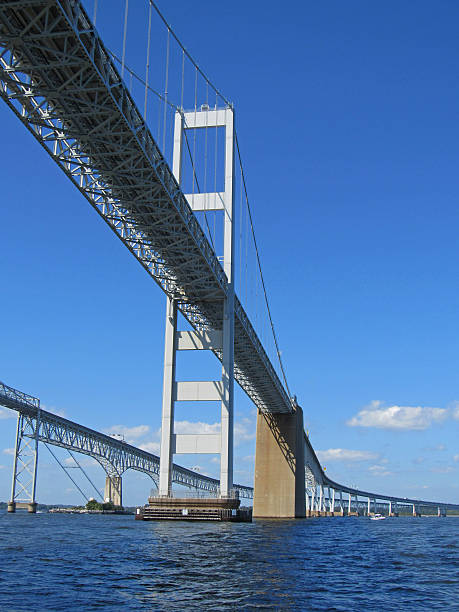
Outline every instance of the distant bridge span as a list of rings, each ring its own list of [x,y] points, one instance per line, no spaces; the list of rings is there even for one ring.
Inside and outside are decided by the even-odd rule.
[[[39,399],[8,386],[0,381],[0,405],[18,412],[18,433],[15,451],[15,460],[21,460],[21,453],[25,445],[29,445],[30,440],[46,443],[90,456],[98,461],[111,479],[119,478],[129,469],[143,472],[152,478],[156,485],[159,474],[160,458],[156,455],[57,415],[41,409]],[[213,478],[174,464],[173,471],[173,483],[217,495],[219,491],[219,481]],[[35,483],[30,480],[32,474],[26,469],[25,471],[29,478],[26,484],[17,469],[13,479],[20,477],[11,501],[34,502],[32,492],[35,488]],[[253,498],[253,487],[234,485],[240,498]],[[37,448],[30,448],[31,452],[26,456],[36,462]],[[33,481],[37,478],[34,473]]]
[[[18,461],[24,464],[30,459],[36,466],[37,460],[38,442],[50,444],[90,456],[97,460],[107,473],[107,478],[115,481],[114,489],[118,488],[117,494],[121,497],[120,482],[116,480],[130,468],[148,474],[156,484],[159,473],[160,457],[107,435],[41,409],[39,399],[9,386],[0,381],[0,405],[18,412],[18,428],[15,452],[12,501],[32,505],[35,501],[35,489],[36,473],[26,469],[26,475],[32,477],[25,483]],[[459,510],[459,505],[383,495],[344,486],[334,482],[321,471],[322,489],[311,486],[310,473],[307,467],[305,486],[308,493],[307,502],[311,513],[315,504],[329,509],[333,506],[355,510],[364,503],[359,498],[386,503],[405,506],[438,508],[442,510]],[[220,482],[218,480],[174,464],[173,477],[174,483],[218,495]],[[240,498],[253,499],[253,487],[235,484],[235,488]],[[25,447],[32,451],[25,459],[20,457]],[[30,441],[35,441],[36,446],[30,449]],[[342,500],[342,494],[347,494],[347,499]],[[310,444],[305,436],[305,445]],[[327,492],[323,487],[330,487]]]

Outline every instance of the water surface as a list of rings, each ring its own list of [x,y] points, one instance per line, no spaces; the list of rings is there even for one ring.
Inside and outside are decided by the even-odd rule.
[[[135,521],[133,516],[23,514],[8,515],[0,514],[0,545],[2,556],[0,575],[0,609],[13,611],[94,610],[349,610],[381,611],[396,610],[459,610],[459,518],[396,518],[372,522],[365,518],[329,518],[289,521],[256,521],[251,524],[151,522]]]

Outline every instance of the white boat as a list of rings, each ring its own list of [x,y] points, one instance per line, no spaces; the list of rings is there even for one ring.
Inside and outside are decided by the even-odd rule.
[[[385,520],[386,518],[387,517],[381,514],[377,513],[370,517],[370,520]]]

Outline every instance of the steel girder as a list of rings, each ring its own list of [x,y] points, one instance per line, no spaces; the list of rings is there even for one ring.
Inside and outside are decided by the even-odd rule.
[[[10,387],[0,381],[0,404],[21,413],[24,424],[22,436],[33,438],[37,436],[37,421],[38,423],[38,440],[47,443],[88,455],[96,459],[104,468],[109,475],[121,476],[128,468],[146,473],[155,480],[159,474],[159,457],[106,435],[39,408],[39,400]],[[172,477],[173,483],[214,493],[219,492],[219,480],[205,476],[183,467],[174,464]],[[253,488],[235,484],[234,488],[242,498],[253,498]]]
[[[227,292],[227,279],[215,254],[109,55],[79,0],[3,0],[0,4],[0,95],[166,294],[177,301],[179,309],[195,329],[222,329],[223,299]],[[262,412],[292,412],[291,402],[240,302],[235,298],[235,378]]]

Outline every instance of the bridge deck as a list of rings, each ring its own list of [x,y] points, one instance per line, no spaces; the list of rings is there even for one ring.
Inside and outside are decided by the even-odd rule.
[[[0,92],[2,97],[101,216],[168,296],[177,299],[180,310],[195,329],[222,329],[224,296],[229,288],[223,269],[109,55],[79,0],[7,0],[0,3]],[[259,408],[267,412],[292,412],[289,398],[239,300],[235,300],[235,378]]]
[[[118,475],[122,475],[126,470],[131,469],[143,472],[153,477],[159,476],[159,470],[160,460],[158,456],[102,433],[41,409],[38,399],[10,387],[0,381],[0,404],[18,412],[31,419],[39,421],[39,440],[57,446],[89,455],[99,461],[104,467],[108,464],[115,467]],[[174,483],[198,489],[212,493],[219,493],[219,480],[201,474],[178,465],[174,463],[173,468],[172,479]],[[253,498],[253,488],[241,485],[234,485],[234,489],[238,491],[240,497]]]

